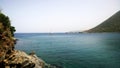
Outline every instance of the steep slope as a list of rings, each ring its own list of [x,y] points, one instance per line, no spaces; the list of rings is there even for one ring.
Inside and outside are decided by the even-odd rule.
[[[116,13],[108,19],[99,25],[94,28],[84,32],[120,32],[120,11],[119,11]]]
[[[0,62],[2,62],[5,58],[9,56],[9,54],[11,54],[14,50],[14,46],[15,42],[13,41],[15,41],[13,37],[13,34],[11,33],[15,33],[11,30],[12,26],[10,25],[10,21],[8,17],[1,13],[0,14]],[[14,30],[15,30],[15,29],[14,28]]]

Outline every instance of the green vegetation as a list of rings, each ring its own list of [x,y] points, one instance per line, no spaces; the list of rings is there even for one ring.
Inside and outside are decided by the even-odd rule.
[[[14,32],[16,31],[14,26],[11,26],[10,29],[12,36],[14,36]]]
[[[105,21],[99,25],[94,28],[87,31],[85,32],[120,32],[120,11],[118,11],[118,12]]]
[[[4,29],[5,30],[10,29],[12,36],[14,36],[14,35],[15,30],[16,32],[15,27],[11,26],[11,24],[8,16],[7,16],[0,12],[0,33],[2,33]],[[3,24],[4,27],[2,27]]]

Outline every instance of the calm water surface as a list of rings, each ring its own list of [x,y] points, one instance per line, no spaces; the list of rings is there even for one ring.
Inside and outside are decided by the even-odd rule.
[[[16,49],[23,50],[28,53],[32,52],[30,51],[35,51],[37,55],[48,63],[59,66],[63,68],[120,68],[120,33],[90,33],[72,34],[57,34],[35,33],[18,33],[14,35],[19,39],[19,40],[16,45]]]

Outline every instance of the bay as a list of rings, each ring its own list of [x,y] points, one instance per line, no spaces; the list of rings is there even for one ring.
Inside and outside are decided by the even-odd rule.
[[[62,68],[120,68],[120,33],[72,33],[74,34],[70,33],[16,33],[15,36],[18,40],[19,39],[16,45],[15,46],[16,49],[22,50],[28,53],[35,51],[36,54],[46,62],[50,64],[58,66]]]

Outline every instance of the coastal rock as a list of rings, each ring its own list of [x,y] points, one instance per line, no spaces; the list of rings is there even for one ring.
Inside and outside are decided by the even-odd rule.
[[[35,54],[33,55],[29,55],[22,51],[16,50],[8,57],[8,58],[3,61],[4,64],[2,65],[6,68],[44,68],[45,64],[45,62],[41,59],[38,58]]]
[[[10,29],[11,28],[3,28],[4,26],[1,22],[0,25],[1,23],[0,28],[1,26],[0,31],[0,62],[1,62],[6,58],[10,55],[8,54],[11,54],[14,50],[14,46],[15,42],[13,41],[15,41],[12,36]]]

